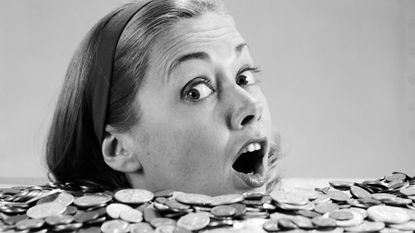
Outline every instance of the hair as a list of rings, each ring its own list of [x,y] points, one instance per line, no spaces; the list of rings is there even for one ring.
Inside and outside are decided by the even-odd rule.
[[[227,14],[222,4],[215,0],[153,0],[147,4],[140,2],[126,4],[106,15],[88,32],[70,61],[54,114],[46,145],[46,159],[49,170],[56,182],[90,181],[111,189],[127,187],[131,186],[123,173],[112,169],[104,162],[100,142],[95,136],[93,126],[93,120],[87,108],[88,75],[91,70],[92,61],[97,51],[97,45],[100,41],[104,27],[117,13],[133,4],[142,4],[143,6],[133,17],[122,32],[117,45],[114,58],[112,79],[106,119],[106,124],[110,125],[119,132],[126,132],[139,121],[139,117],[136,113],[140,106],[132,106],[147,70],[150,52],[156,38],[168,30],[180,19],[196,17],[208,12],[213,12],[221,14]]]

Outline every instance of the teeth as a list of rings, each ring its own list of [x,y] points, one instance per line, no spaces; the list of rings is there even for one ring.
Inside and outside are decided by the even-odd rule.
[[[245,149],[244,147],[244,151],[248,152],[252,152],[258,150],[262,149],[261,148],[261,145],[258,143],[253,143],[249,144]]]

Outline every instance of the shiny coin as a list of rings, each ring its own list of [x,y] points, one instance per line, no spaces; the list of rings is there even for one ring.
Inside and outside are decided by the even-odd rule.
[[[371,194],[369,192],[362,188],[357,186],[353,186],[350,188],[350,192],[354,197],[359,198],[370,198],[371,196]]]
[[[80,197],[79,197],[74,200],[74,204],[78,206],[79,207],[91,207],[101,205],[107,203],[112,200],[112,197],[110,195],[104,194],[93,194],[91,195],[87,195]]]
[[[406,222],[410,220],[410,216],[409,215],[406,211],[405,209],[399,207],[385,206],[373,206],[367,209],[367,211],[368,217],[375,221],[377,221],[394,224],[398,224]]]
[[[142,221],[143,217],[143,213],[135,209],[130,208],[132,209],[125,210],[120,213],[120,218],[128,222],[137,223]]]
[[[385,224],[382,222],[372,222],[366,221],[361,224],[354,226],[348,227],[347,226],[346,231],[357,232],[377,232],[381,230],[385,227]]]
[[[348,200],[349,198],[350,200],[350,196],[343,192],[338,190],[330,190],[327,194],[333,201],[344,202]]]
[[[69,194],[70,193],[63,192],[58,195],[54,201],[55,202],[61,203],[62,204],[66,206],[68,206],[73,203],[74,199],[75,199],[73,195]]]
[[[45,222],[49,225],[53,225],[68,224],[74,221],[74,217],[69,215],[53,215],[55,216],[50,216],[45,219]]]
[[[25,214],[21,214],[23,215],[17,215],[6,218],[5,217],[4,223],[10,225],[16,224],[16,223],[20,221],[28,218],[29,217]]]
[[[236,214],[236,209],[234,207],[225,205],[220,205],[211,209],[211,213],[217,217],[230,217]]]
[[[128,222],[121,220],[111,220],[103,223],[100,228],[103,233],[123,233],[128,231],[129,224],[128,223]]]
[[[80,229],[79,229],[78,233],[99,233],[101,232],[100,228],[96,226],[91,226],[93,227],[88,227]]]
[[[309,202],[305,205],[298,205],[286,204],[282,203],[278,204],[278,207],[282,208],[280,209],[291,210],[313,210],[315,208],[315,204],[311,202]]]
[[[319,203],[321,204],[316,205],[314,209],[317,213],[319,213],[323,214],[328,212],[332,212],[340,208],[339,207],[337,204],[333,203]]]
[[[97,211],[79,211],[74,217],[74,221],[81,223],[83,223],[91,221],[96,219],[100,217],[100,213]]]
[[[201,194],[185,193],[177,192],[179,193],[175,193],[174,198],[178,201],[186,204],[199,205],[207,205],[211,203],[212,201],[212,197],[205,195]]]
[[[390,224],[389,227],[396,229],[402,230],[405,231],[415,231],[415,221],[407,221],[409,222],[398,224]]]
[[[309,218],[318,217],[316,216],[321,216],[321,214],[311,210],[298,210],[297,213],[305,217]]]
[[[210,221],[209,214],[204,212],[199,212],[197,213],[190,213],[184,216],[183,216],[178,220],[177,225],[181,227],[185,228],[192,231],[196,231],[202,229],[208,225]]]
[[[413,187],[408,187],[400,190],[400,193],[407,196],[411,196],[415,195],[415,186],[411,186]]]
[[[117,203],[110,203],[106,208],[106,213],[112,218],[116,219],[120,217],[120,213],[123,211],[132,209],[133,208],[125,204]]]
[[[308,204],[308,201],[306,197],[302,195],[296,193],[283,191],[273,191],[270,195],[273,200],[279,203],[295,205],[304,205]]]
[[[150,224],[155,228],[156,228],[163,225],[176,225],[176,221],[172,219],[159,217],[160,218],[155,218],[151,219]]]
[[[81,228],[84,225],[81,223],[69,223],[71,224],[57,225],[52,228],[52,231],[64,232],[68,232],[75,231]]]
[[[35,219],[45,218],[50,216],[57,215],[58,215],[64,212],[66,208],[63,204],[54,202],[50,202],[48,203],[43,203],[32,207],[27,210],[27,215],[32,218]]]
[[[313,225],[311,219],[308,218],[303,216],[295,216],[291,219],[299,228],[306,229],[311,229],[315,227]]]
[[[391,182],[396,181],[401,182],[405,180],[406,179],[406,175],[402,173],[395,173],[391,175],[386,177],[385,178],[386,181]]]
[[[171,209],[175,211],[185,211],[189,209],[190,209],[190,205],[184,204],[179,202],[174,199],[170,199],[166,201],[165,204],[166,205]]]
[[[25,219],[16,223],[16,228],[20,230],[33,229],[39,228],[43,226],[44,224],[44,220],[40,219]]]
[[[139,204],[151,201],[154,197],[153,193],[147,190],[141,189],[122,189],[124,190],[117,191],[114,195],[115,199],[116,199],[121,202],[131,204]]]
[[[391,194],[387,193],[375,193],[371,194],[371,196],[372,198],[380,201],[387,200],[391,200],[397,197],[396,196],[396,195]]]
[[[330,181],[329,183],[332,187],[340,189],[345,189],[349,188],[354,185],[354,183],[349,181],[335,180],[334,181]]]
[[[233,216],[243,216],[241,215],[245,214],[246,210],[246,206],[242,204],[238,203],[234,204],[229,205],[232,206],[236,211],[235,215]]]
[[[328,217],[319,216],[312,219],[312,222],[315,226],[325,228],[332,227],[336,227],[336,220],[333,219]]]
[[[261,192],[254,192],[251,191],[243,193],[243,198],[246,199],[253,200],[257,199],[261,199],[265,194]]]
[[[64,214],[68,215],[72,215],[77,214],[75,213],[79,210],[74,206],[70,205],[69,207],[68,205],[64,213]]]
[[[281,218],[279,219],[278,220],[278,227],[285,230],[294,229],[298,228],[298,226],[293,222],[292,218]]]
[[[232,204],[240,202],[244,200],[244,197],[240,194],[227,194],[229,195],[224,195],[216,196],[212,197],[212,200],[211,205],[214,206],[230,204]]]
[[[328,196],[324,194],[325,195],[320,195],[319,197],[314,200],[313,199],[313,203],[317,204],[329,202],[331,201],[329,196]]]
[[[174,233],[174,231],[176,227],[177,226],[171,225],[162,225],[160,226],[155,229],[155,233]]]
[[[395,198],[388,200],[383,200],[382,202],[389,205],[401,206],[405,206],[411,204],[413,200],[404,198],[396,197]]]
[[[343,220],[336,220],[336,225],[342,227],[346,227],[359,225],[359,224],[363,223],[364,219],[364,217],[358,212],[357,211],[347,210],[348,211],[352,214],[352,218],[351,219]],[[346,211],[345,209],[344,211]],[[324,216],[326,216],[325,214]],[[329,214],[328,216],[330,216]]]
[[[153,233],[154,231],[150,224],[144,222],[140,222],[138,223],[130,224],[129,227],[129,232],[134,233]]]
[[[346,210],[336,210],[329,213],[329,217],[335,219],[335,220],[339,220],[343,221],[345,220],[349,220],[353,218],[353,214],[350,211]]]
[[[175,190],[168,189],[166,190],[159,191],[154,193],[154,197],[171,197],[173,195],[174,191]]]

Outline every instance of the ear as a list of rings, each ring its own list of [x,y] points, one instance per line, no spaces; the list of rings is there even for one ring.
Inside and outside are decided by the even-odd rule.
[[[131,148],[127,135],[122,133],[117,133],[115,129],[109,125],[107,125],[105,131],[105,137],[102,143],[102,150],[103,156],[105,163],[113,169],[122,172],[127,173],[136,172],[142,169],[141,163],[139,162],[138,158]]]

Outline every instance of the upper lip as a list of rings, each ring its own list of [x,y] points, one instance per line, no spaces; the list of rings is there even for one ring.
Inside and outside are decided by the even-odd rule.
[[[261,150],[263,153],[263,155],[264,157],[268,146],[269,141],[268,143],[267,137],[262,137],[260,138],[254,138],[249,140],[242,145],[239,150],[235,157],[233,159],[232,163],[233,165],[238,158],[239,158],[242,153],[243,149],[247,147],[249,144],[254,143],[259,143],[261,146]]]

